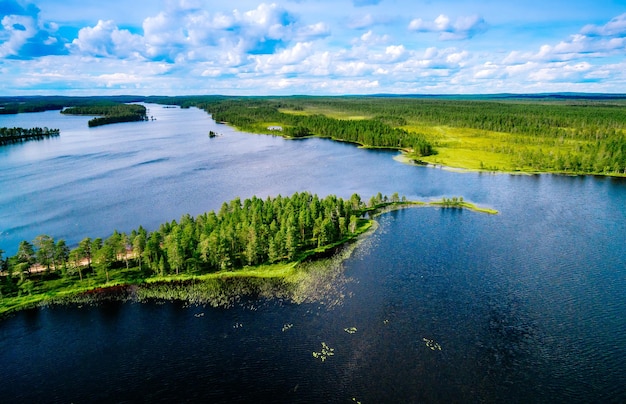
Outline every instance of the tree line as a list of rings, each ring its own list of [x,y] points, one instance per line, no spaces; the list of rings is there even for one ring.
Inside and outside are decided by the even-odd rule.
[[[424,156],[434,154],[434,148],[425,135],[393,126],[401,118],[385,116],[381,116],[370,119],[359,119],[345,120],[332,118],[321,114],[312,115],[284,113],[279,110],[282,104],[263,100],[249,99],[233,99],[199,103],[198,106],[211,114],[216,121],[223,121],[245,130],[256,131],[265,131],[261,124],[268,122],[280,122],[284,127],[284,134],[294,137],[299,137],[313,135],[361,144],[365,146],[400,149],[410,148],[417,154]]]
[[[108,96],[86,97],[54,96],[6,96],[0,98],[0,114],[10,114],[40,112],[54,110],[61,110],[67,107],[86,105],[97,103],[126,103],[139,102],[143,101],[146,97],[134,96]]]
[[[144,121],[148,120],[146,106],[135,104],[110,104],[97,104],[71,107],[63,109],[60,113],[71,115],[97,115],[99,116],[88,121],[88,126],[93,127],[115,123],[139,121]]]
[[[217,121],[227,122],[244,130],[267,134],[265,123],[280,123],[284,129],[283,134],[294,137],[316,135],[354,142],[369,146],[408,149],[415,150],[416,157],[437,154],[440,138],[433,132],[442,127],[463,128],[500,135],[499,140],[506,146],[495,146],[485,143],[484,151],[508,156],[515,166],[525,170],[607,174],[626,174],[626,102],[621,98],[599,97],[551,97],[533,98],[485,97],[462,99],[439,97],[273,97],[197,97],[158,98],[153,101],[179,105],[183,107],[196,106],[212,114]],[[372,118],[353,120],[335,119],[313,111],[339,112]],[[414,127],[424,128],[425,132],[417,132]]]
[[[60,135],[60,129],[50,129],[46,127],[25,128],[15,127],[12,128],[2,127],[0,129],[0,145],[4,145],[19,142],[31,140],[41,140],[46,138]]]
[[[541,136],[564,136],[583,140],[598,140],[612,129],[624,129],[626,122],[626,102],[621,101],[567,100],[556,101],[552,100],[527,101],[511,100],[438,99],[409,97],[304,97],[285,100],[280,104],[286,108],[320,108],[352,112],[356,115],[396,117],[409,121],[432,125],[441,125],[516,134],[525,134]]]
[[[0,250],[0,261],[5,276],[2,285],[2,296],[11,296],[28,293],[33,284],[29,280],[35,273],[42,274],[55,273],[59,276],[79,280],[96,273],[109,279],[110,271],[132,265],[140,272],[158,276],[185,272],[202,273],[303,259],[317,249],[339,244],[353,237],[362,223],[362,216],[377,204],[401,201],[396,194],[390,199],[379,194],[371,198],[368,207],[356,193],[348,201],[333,195],[322,198],[307,192],[301,192],[288,197],[279,196],[263,199],[254,197],[241,201],[240,197],[222,205],[220,209],[196,216],[184,215],[178,220],[165,223],[151,233],[140,227],[127,234],[116,231],[107,238],[85,238],[71,249],[63,239],[55,240],[49,235],[39,235],[31,242],[22,240],[15,255],[4,259]]]
[[[499,139],[507,145],[497,148],[487,145],[484,150],[510,156],[517,167],[538,171],[547,171],[608,174],[615,173],[626,174],[626,104],[623,99],[597,98],[549,98],[529,101],[516,99],[505,100],[443,99],[396,97],[307,97],[282,100],[281,108],[297,110],[323,108],[329,110],[348,111],[356,115],[375,116],[395,126],[416,125],[420,126],[465,128],[503,134]],[[437,140],[431,135],[425,134],[437,149]]]

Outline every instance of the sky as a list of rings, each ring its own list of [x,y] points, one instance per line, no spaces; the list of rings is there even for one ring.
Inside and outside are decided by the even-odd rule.
[[[182,95],[205,94],[244,95],[445,94],[475,94],[569,92],[626,93],[626,0],[436,0],[232,0],[228,1],[208,0],[0,0],[0,95]]]

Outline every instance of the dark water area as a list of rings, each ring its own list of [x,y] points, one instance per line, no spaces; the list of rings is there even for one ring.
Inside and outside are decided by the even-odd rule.
[[[394,152],[363,150],[350,145],[317,139],[288,141],[275,137],[243,134],[213,122],[204,112],[148,106],[158,121],[86,129],[87,118],[32,114],[13,117],[61,129],[61,138],[0,148],[0,248],[13,252],[19,241],[44,233],[73,242],[87,236],[107,236],[114,227],[124,232],[141,225],[152,229],[163,221],[216,208],[236,196],[289,194],[305,190],[348,197],[356,191],[366,198],[378,192],[423,199],[457,196],[501,211],[495,216],[468,211],[415,208],[380,215],[380,228],[346,259],[333,298],[300,305],[276,299],[246,301],[230,309],[186,305],[179,302],[109,303],[93,307],[56,306],[17,313],[0,321],[0,397],[9,402],[502,402],[626,402],[626,182],[618,179],[543,175],[523,176],[464,173],[405,165],[393,160]],[[323,362],[311,354],[322,350],[322,342],[335,351]],[[427,341],[437,342],[442,350],[429,348]],[[223,134],[209,140],[209,129]],[[357,327],[352,335],[344,329]]]

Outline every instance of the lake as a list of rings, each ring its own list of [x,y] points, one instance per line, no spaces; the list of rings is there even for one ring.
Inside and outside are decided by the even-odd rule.
[[[20,312],[0,322],[0,397],[9,402],[270,402],[626,402],[626,181],[612,178],[466,173],[401,164],[395,160],[396,152],[367,150],[323,139],[286,140],[276,137],[240,133],[214,122],[204,111],[147,105],[156,120],[88,128],[87,117],[66,117],[54,111],[0,117],[0,126],[45,126],[61,129],[61,137],[0,148],[0,248],[14,254],[20,241],[44,233],[73,245],[85,237],[107,237],[115,229],[127,232],[141,225],[149,229],[187,213],[196,214],[219,207],[235,197],[286,195],[307,190],[320,195],[334,194],[346,198],[356,191],[366,200],[378,192],[425,200],[456,196],[501,211],[496,217],[469,211],[416,208],[381,215],[379,229],[345,261],[326,298],[300,305],[280,300],[245,300],[230,310],[190,305],[178,302],[110,303],[94,307],[52,307]],[[323,350],[322,342],[335,351],[322,362],[312,354]],[[210,129],[222,136],[209,138]]]

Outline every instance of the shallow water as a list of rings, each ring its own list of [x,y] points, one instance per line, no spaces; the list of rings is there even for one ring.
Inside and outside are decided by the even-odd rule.
[[[126,232],[140,225],[153,229],[164,221],[212,209],[237,196],[289,194],[305,190],[348,197],[356,191],[366,198],[378,192],[422,199],[456,196],[500,210],[496,217],[467,211],[416,208],[381,215],[381,227],[344,263],[344,279],[335,295],[343,299],[296,305],[278,300],[246,302],[231,310],[169,304],[112,303],[97,307],[55,307],[21,312],[0,322],[1,397],[27,402],[141,401],[288,402],[490,402],[626,402],[626,248],[622,237],[626,232],[626,183],[621,180],[594,177],[522,176],[463,173],[404,165],[393,160],[394,152],[363,150],[350,145],[318,139],[290,141],[275,137],[243,134],[214,123],[203,111],[171,109],[148,105],[157,121],[87,128],[85,117],[62,117],[58,112],[0,117],[0,126],[27,126],[9,123],[23,120],[63,130],[60,138],[0,148],[0,248],[13,253],[20,241],[44,233],[75,243],[83,237],[107,236],[114,228]],[[336,350],[324,363],[311,355],[325,343]],[[442,350],[430,350],[423,338],[438,342]],[[207,135],[211,129],[223,135],[210,140]],[[344,332],[346,327],[357,327],[356,334]]]

